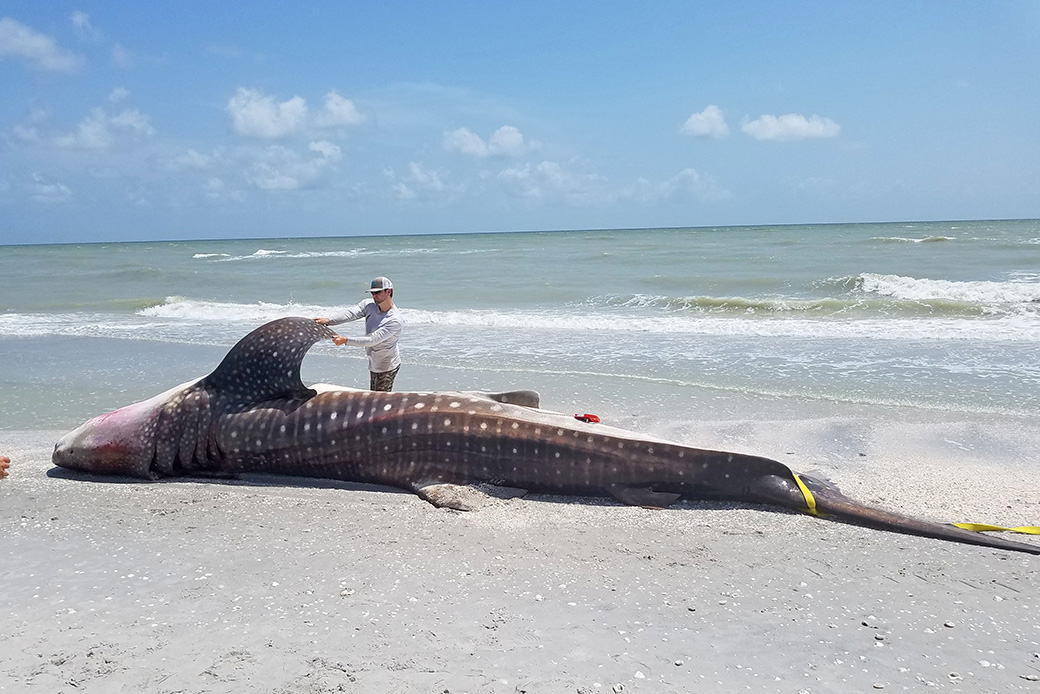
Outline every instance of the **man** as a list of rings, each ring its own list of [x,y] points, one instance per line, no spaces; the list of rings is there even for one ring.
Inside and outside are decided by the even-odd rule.
[[[366,336],[359,337],[336,336],[333,341],[337,345],[349,344],[365,347],[369,362],[370,376],[370,390],[391,392],[400,364],[398,341],[403,325],[399,311],[393,302],[393,284],[389,278],[381,276],[372,280],[369,290],[371,297],[340,313],[327,317],[315,317],[315,322],[324,325],[333,325],[365,318]]]

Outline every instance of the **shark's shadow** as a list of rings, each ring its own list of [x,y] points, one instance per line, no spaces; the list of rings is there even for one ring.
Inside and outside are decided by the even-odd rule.
[[[151,480],[122,475],[100,475],[54,466],[45,473],[51,478],[105,484],[149,485],[156,484],[204,483],[230,486],[255,487],[289,487],[305,489],[336,489],[350,491],[369,491],[390,492],[398,494],[412,494],[406,491],[392,486],[335,480],[323,478],[308,478],[285,475],[258,473],[243,473],[236,475],[189,475]]]

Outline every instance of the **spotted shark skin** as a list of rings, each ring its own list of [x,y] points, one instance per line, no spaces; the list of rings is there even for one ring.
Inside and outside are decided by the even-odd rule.
[[[93,418],[57,441],[52,460],[57,466],[91,473],[126,475],[148,479],[258,472],[389,485],[411,490],[437,506],[468,509],[461,486],[487,484],[540,493],[583,496],[610,496],[629,504],[663,508],[681,499],[751,502],[807,511],[807,495],[798,487],[799,478],[812,495],[819,515],[868,527],[1039,555],[1040,545],[1011,541],[864,505],[849,498],[825,481],[792,472],[785,464],[764,457],[695,448],[601,424],[587,423],[538,408],[538,395],[532,391],[491,394],[466,392],[374,392],[324,385],[308,388],[300,378],[303,356],[316,342],[335,336],[331,330],[305,318],[283,318],[261,326],[240,341],[209,376],[176,387],[150,399]]]

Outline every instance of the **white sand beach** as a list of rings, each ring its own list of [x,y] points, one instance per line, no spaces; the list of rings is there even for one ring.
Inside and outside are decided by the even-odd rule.
[[[50,466],[50,451],[60,431],[0,432],[3,453],[13,458],[10,477],[0,481],[0,519],[3,529],[0,605],[0,692],[689,692],[825,692],[848,691],[1040,692],[1040,557],[883,532],[760,507],[685,502],[665,511],[626,507],[604,499],[549,498],[495,499],[469,514],[437,509],[407,492],[312,480],[251,476],[235,481],[182,480],[151,483],[81,477]],[[831,477],[855,499],[933,519],[1017,525],[1040,523],[1040,495],[1035,474],[1040,428],[1028,421],[933,415],[912,417],[893,411],[879,415],[712,423],[664,433],[689,444],[757,451],[783,459],[789,452],[827,472],[829,460],[853,456],[858,463]]]

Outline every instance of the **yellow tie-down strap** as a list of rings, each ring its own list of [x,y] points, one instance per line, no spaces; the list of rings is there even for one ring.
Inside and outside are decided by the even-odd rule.
[[[801,479],[798,474],[792,473],[795,481],[797,484],[805,499],[808,513],[815,515],[819,515],[817,514],[815,498]]]
[[[954,526],[963,529],[976,532],[1001,531],[1012,532],[1024,534],[1040,535],[1040,526],[1031,526],[1005,527],[986,524],[972,523],[953,523]]]

